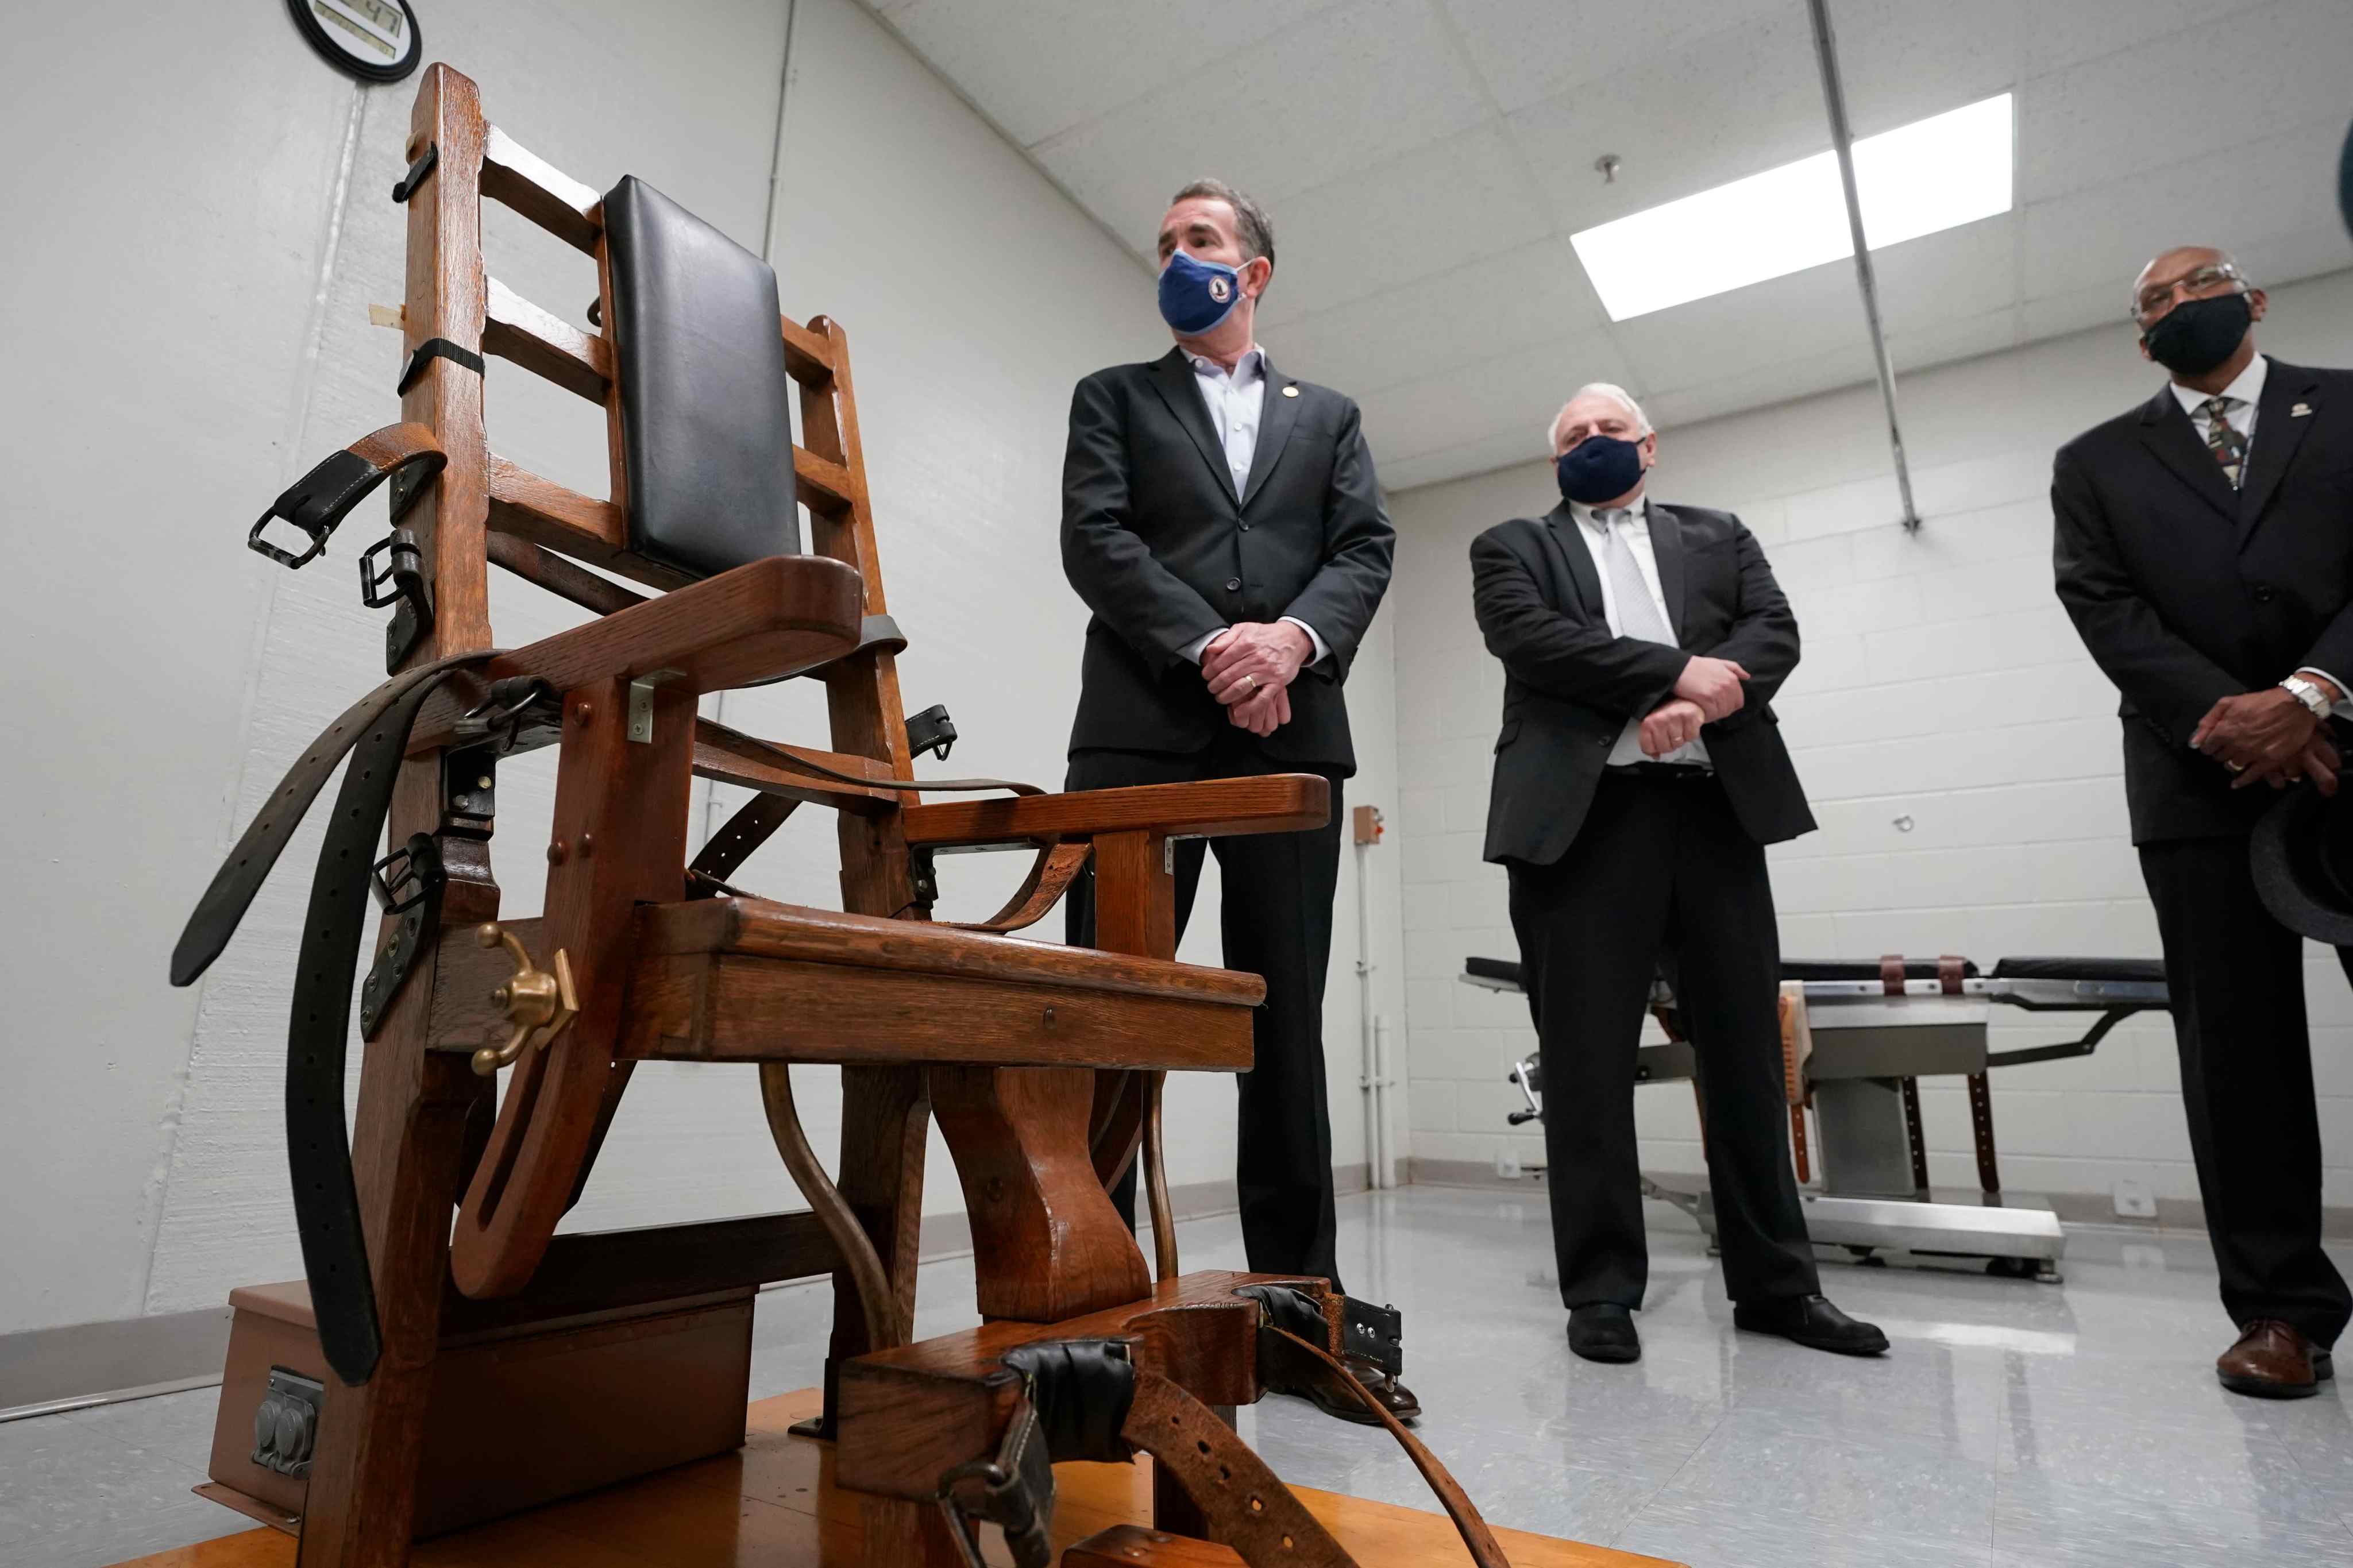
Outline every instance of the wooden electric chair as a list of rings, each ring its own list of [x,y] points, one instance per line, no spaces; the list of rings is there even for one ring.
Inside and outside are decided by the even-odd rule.
[[[1345,1553],[1230,1430],[1231,1411],[1275,1384],[1354,1399],[1387,1421],[1343,1361],[1396,1368],[1396,1317],[1332,1295],[1324,1281],[1178,1272],[1157,1141],[1162,1074],[1248,1068],[1258,977],[1174,963],[1172,837],[1298,830],[1324,820],[1327,786],[1303,774],[1053,795],[984,779],[912,783],[913,758],[946,732],[903,716],[857,427],[846,337],[832,321],[781,318],[771,268],[635,178],[602,195],[554,171],[483,120],[474,83],[440,64],[426,71],[411,123],[402,419],[322,462],[254,526],[254,548],[301,565],[359,500],[389,479],[394,532],[362,560],[364,596],[391,608],[387,682],[332,725],[263,807],[202,901],[173,961],[178,984],[210,963],[336,763],[351,755],[321,853],[294,988],[288,1077],[289,1160],[326,1386],[301,1512],[303,1564],[400,1564],[417,1531],[427,1395],[452,1321],[607,1307],[830,1271],[837,1308],[820,1435],[836,1438],[835,1480],[862,1499],[866,1561],[876,1568],[976,1562],[975,1521],[995,1521],[1025,1566],[1047,1563],[1052,1459],[1155,1457],[1159,1524],[1218,1541],[1250,1564],[1345,1563]],[[811,1215],[557,1239],[638,1061],[757,1063],[767,1119]],[[610,438],[611,499],[575,494],[495,456],[485,437],[482,357],[487,353],[603,405]],[[926,1119],[935,1115],[955,1158],[972,1222],[982,1328],[910,1344]],[[544,915],[501,922],[490,857],[498,767],[543,746],[559,752]],[[481,199],[498,200],[596,259],[595,336],[515,296],[483,268]],[[803,803],[839,815],[841,911],[770,902],[728,885],[737,867]],[[697,717],[702,694],[793,677],[824,681],[830,750],[758,740]],[[994,844],[1035,847],[1035,868],[997,919],[965,927],[930,921],[934,850]],[[485,602],[492,563],[596,613],[598,618],[519,649],[495,650]],[[845,1103],[838,1182],[820,1166],[794,1110],[790,1063],[839,1066]],[[1099,891],[1094,950],[1018,940],[1092,858]],[[386,907],[358,1004],[364,1045],[355,1136],[346,1144],[341,1075],[370,888]],[[1141,1151],[1158,1257],[1156,1280],[1105,1191]],[[759,792],[695,855],[686,838],[693,776]],[[1394,1421],[1484,1565],[1503,1563],[1476,1512]],[[264,537],[290,524],[310,541],[300,555]]]

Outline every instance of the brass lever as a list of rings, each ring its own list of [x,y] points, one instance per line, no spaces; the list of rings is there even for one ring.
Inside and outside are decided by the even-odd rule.
[[[474,1073],[487,1078],[518,1059],[537,1034],[536,1048],[543,1048],[571,1025],[579,1008],[567,954],[561,948],[554,953],[553,973],[537,969],[516,935],[493,921],[476,928],[476,941],[485,948],[505,945],[516,966],[509,981],[493,991],[491,1000],[514,1026],[502,1045],[480,1048],[470,1058]]]

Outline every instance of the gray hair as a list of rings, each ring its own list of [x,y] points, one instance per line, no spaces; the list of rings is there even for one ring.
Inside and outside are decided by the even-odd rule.
[[[1555,415],[1547,426],[1546,437],[1546,447],[1548,452],[1556,445],[1561,422],[1571,405],[1588,395],[1603,396],[1617,403],[1630,415],[1636,425],[1638,437],[1651,434],[1653,428],[1641,405],[1631,395],[1616,384],[1595,382],[1580,386]]]
[[[1188,183],[1171,198],[1169,205],[1198,197],[1226,202],[1235,216],[1236,237],[1245,260],[1264,257],[1272,265],[1276,257],[1272,224],[1262,207],[1251,197],[1225,182],[1212,178],[1200,178]]]

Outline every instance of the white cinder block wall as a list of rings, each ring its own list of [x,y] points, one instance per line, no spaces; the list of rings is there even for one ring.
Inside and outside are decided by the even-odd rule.
[[[0,451],[13,485],[0,640],[12,742],[0,748],[0,1333],[217,1306],[235,1284],[299,1275],[282,1163],[283,997],[316,833],[299,838],[228,952],[194,993],[164,985],[165,953],[221,854],[304,742],[380,678],[381,614],[358,608],[349,563],[382,529],[380,500],[353,515],[321,565],[290,574],[243,551],[240,534],[270,497],[325,452],[395,416],[399,338],[367,325],[367,303],[402,298],[404,215],[385,195],[398,174],[416,81],[363,89],[326,70],[272,6],[168,12],[127,34],[104,9],[47,3],[11,16],[12,41],[40,63],[0,105],[0,130],[47,153],[0,171],[12,224],[0,227],[0,337],[19,374],[0,378]],[[1148,275],[850,0],[688,0],[664,5],[441,6],[427,23],[428,51],[477,79],[491,118],[561,170],[600,187],[633,172],[776,262],[787,311],[833,314],[849,331],[891,606],[913,640],[900,667],[910,710],[946,701],[965,735],[949,771],[1060,782],[1084,616],[1058,564],[1059,474],[1070,386],[1100,364],[1165,352]],[[766,1134],[750,1070],[651,1067],[638,1074],[574,1226],[652,1223],[799,1206]],[[495,448],[558,481],[605,493],[602,417],[567,395],[493,360],[485,395]],[[596,281],[579,255],[486,203],[490,269],[526,297],[576,322]],[[554,762],[542,754],[503,771],[496,863],[511,915],[539,909]],[[1231,1178],[1231,1080],[1185,1075],[1172,1086],[1168,1155],[1179,1185]],[[1344,870],[1329,1024],[1337,1163],[1360,1163],[1352,869]],[[838,905],[831,821],[808,812],[739,874],[743,884],[786,900]],[[1396,749],[1386,622],[1350,684],[1366,764],[1356,799],[1392,800]],[[493,624],[510,646],[577,621],[580,613],[494,573]],[[733,698],[729,721],[786,739],[824,734],[812,689]],[[950,919],[988,912],[1019,877],[1013,856],[944,862]],[[1377,958],[1389,1017],[1402,1016],[1394,853],[1375,855]],[[808,1070],[802,1099],[812,1138],[829,1150],[839,1123],[834,1074]],[[962,1209],[951,1164],[934,1139],[926,1210]],[[1216,961],[1215,920],[1198,922],[1184,956]]]
[[[2052,593],[2047,491],[2052,449],[2076,431],[2146,399],[2160,384],[2122,324],[1914,375],[1899,374],[1902,415],[1924,530],[1903,533],[1876,388],[1865,386],[1662,433],[1656,497],[1736,510],[1763,543],[1802,624],[1804,659],[1776,705],[1822,830],[1774,851],[1771,866],[1785,953],[1796,956],[2074,953],[2156,956],[2158,942],[2126,827],[2114,690],[2089,660]],[[1401,539],[1396,615],[1411,1130],[1417,1173],[1447,1178],[1492,1170],[1499,1152],[1540,1160],[1541,1138],[1507,1131],[1508,1065],[1534,1045],[1524,1004],[1456,982],[1465,954],[1515,956],[1502,870],[1479,859],[1502,679],[1472,622],[1466,547],[1478,531],[1508,516],[1541,514],[1558,500],[1548,463],[1534,462],[1475,478],[1420,488],[1394,498]],[[2118,1180],[2145,1182],[2160,1199],[2196,1199],[2169,1026],[2160,1015],[2121,1026],[2091,1058],[2007,1069],[1992,1079],[2006,1187],[2106,1198]],[[2311,947],[2306,964],[2332,1205],[2353,1203],[2353,995],[2327,950]],[[2291,362],[2353,363],[2353,272],[2279,289],[2258,342]],[[1645,1168],[1696,1173],[1703,1168],[1690,1090],[1663,1085],[1636,1093]],[[1957,1079],[1922,1083],[1933,1180],[1975,1184],[1965,1093]],[[2071,1037],[1998,1012],[1999,1047]],[[1586,377],[1562,364],[1561,396]]]

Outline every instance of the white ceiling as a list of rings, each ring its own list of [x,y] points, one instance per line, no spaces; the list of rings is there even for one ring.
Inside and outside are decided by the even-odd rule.
[[[1569,247],[1569,233],[1821,151],[1829,142],[1805,0],[869,0],[885,22],[1147,263],[1168,195],[1191,177],[1213,174],[1253,193],[1271,209],[1279,267],[1259,336],[1282,368],[1356,396],[1386,483],[1393,490],[1535,457],[1545,418],[1577,383],[1613,379],[1637,391],[1658,424],[1682,423],[1872,379],[1870,349],[1847,260],[1612,325]],[[1854,133],[1862,137],[2007,90],[2017,94],[2016,207],[2009,214],[1873,252],[1897,374],[2110,321],[2119,324],[2130,276],[2154,252],[2176,242],[2227,245],[2260,281],[2280,282],[2353,265],[2333,198],[2353,74],[2353,6],[2345,0],[1831,0]],[[1605,152],[1623,159],[1613,184],[1591,168]]]

